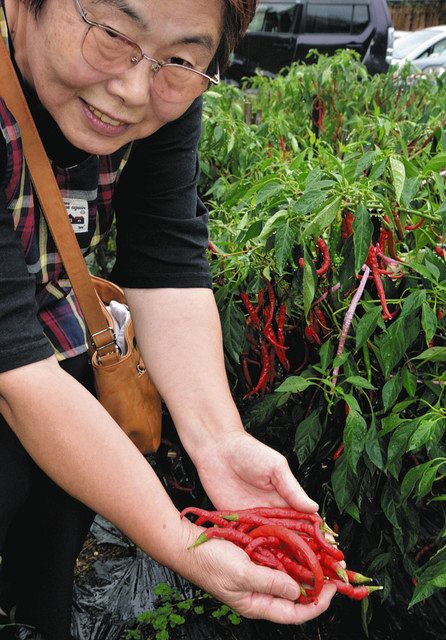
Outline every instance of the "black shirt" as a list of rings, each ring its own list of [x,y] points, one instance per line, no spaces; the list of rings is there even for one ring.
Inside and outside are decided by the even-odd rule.
[[[145,288],[166,287],[211,287],[211,278],[205,252],[208,243],[207,212],[197,195],[198,166],[197,149],[201,128],[202,101],[200,97],[178,120],[167,124],[146,139],[134,143],[130,157],[115,189],[114,202],[117,219],[117,259],[112,275],[112,280],[125,287]],[[53,351],[36,316],[37,311],[33,278],[28,273],[21,244],[15,233],[11,215],[6,206],[3,180],[5,171],[5,141],[0,137],[0,372],[49,357]],[[26,87],[27,99],[48,154],[60,166],[70,166],[85,159],[86,154],[69,143],[31,89]]]

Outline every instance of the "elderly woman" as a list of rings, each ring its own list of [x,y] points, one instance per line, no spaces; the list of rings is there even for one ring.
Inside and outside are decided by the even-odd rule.
[[[94,250],[108,231],[114,210],[117,217],[117,257],[112,279],[125,288],[143,358],[173,418],[183,444],[195,465],[207,494],[217,508],[284,504],[311,512],[318,508],[296,482],[284,458],[246,433],[232,399],[225,374],[220,327],[204,250],[207,245],[207,213],[197,196],[197,145],[200,133],[201,96],[211,83],[219,83],[219,71],[252,17],[256,0],[1,0],[0,5],[0,33],[10,53],[67,207],[75,200],[77,213],[73,226],[84,255]],[[336,588],[325,586],[317,605],[296,605],[297,587],[288,575],[251,563],[245,553],[227,541],[214,540],[191,551],[186,551],[201,529],[181,518],[148,463],[94,397],[84,321],[37,202],[23,158],[19,127],[1,96],[0,89],[0,554],[2,558],[0,588],[1,621],[5,622],[13,606],[16,620],[34,625],[47,640],[69,640],[74,562],[96,511],[113,522],[147,553],[246,616],[284,623],[301,623],[325,611]]]

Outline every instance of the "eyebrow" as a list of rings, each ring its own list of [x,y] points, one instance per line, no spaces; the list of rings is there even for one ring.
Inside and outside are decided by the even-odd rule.
[[[124,0],[95,0],[95,4],[105,4],[114,7],[129,17],[140,26],[146,29],[149,28],[147,24],[139,14]],[[186,36],[181,38],[173,43],[173,45],[192,44],[196,44],[203,47],[213,54],[215,46],[214,39],[210,34],[202,34],[204,35]]]
[[[136,23],[146,28],[149,26],[146,23],[138,13],[124,0],[95,0],[94,4],[102,4],[115,7],[115,8],[123,13],[130,18]]]
[[[208,33],[203,35],[191,36],[187,36],[183,37],[173,43],[175,45],[180,44],[197,44],[205,48],[210,52],[213,53],[215,47],[214,43],[214,39]]]

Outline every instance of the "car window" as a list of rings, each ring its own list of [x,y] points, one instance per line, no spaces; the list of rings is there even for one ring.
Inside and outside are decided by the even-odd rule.
[[[269,4],[263,3],[258,6],[254,17],[248,29],[249,32],[267,32],[288,33],[293,30],[294,22],[296,11],[296,3],[279,3]]]
[[[369,23],[369,9],[368,5],[337,4],[332,4],[326,3],[307,3],[306,14],[305,33],[336,33],[357,34],[362,32]]]
[[[444,39],[432,46],[432,55],[438,55],[442,53],[446,50],[446,39]]]
[[[398,39],[394,42],[394,49],[393,58],[402,59],[411,53],[417,47],[425,42],[429,41],[433,34],[432,30],[420,30]],[[426,55],[424,52],[422,55]]]

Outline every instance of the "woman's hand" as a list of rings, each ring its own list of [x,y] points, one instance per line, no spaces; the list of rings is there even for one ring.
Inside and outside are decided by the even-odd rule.
[[[217,509],[238,509],[256,506],[288,506],[300,511],[315,512],[319,506],[308,497],[291,472],[285,457],[273,449],[263,444],[245,432],[238,430],[231,432],[227,432],[213,442],[211,446],[200,451],[193,459],[204,489],[212,502]]]
[[[288,575],[282,572],[254,564],[242,550],[230,542],[215,539],[211,539],[198,547],[189,551],[194,572],[189,578],[206,591],[235,610],[244,617],[263,619],[282,624],[301,624],[320,615],[327,609],[333,596],[336,592],[336,587],[331,584],[324,585],[316,603],[303,605],[295,603],[300,593],[297,583]]]

